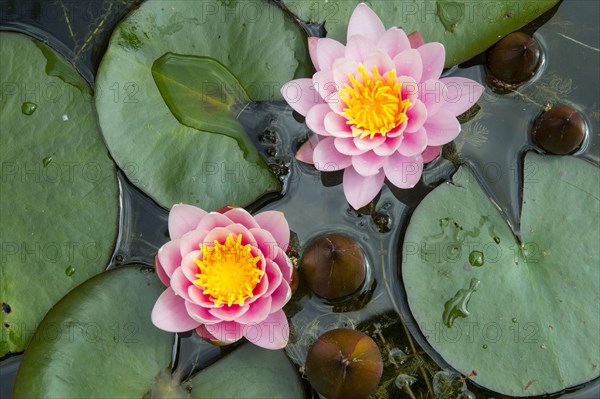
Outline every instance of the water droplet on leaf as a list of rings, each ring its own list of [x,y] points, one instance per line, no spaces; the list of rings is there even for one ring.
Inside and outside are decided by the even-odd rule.
[[[36,110],[38,105],[32,102],[23,102],[21,108],[22,113],[29,116],[33,114]]]
[[[73,276],[76,270],[73,266],[69,265],[65,270],[65,274],[70,277]]]
[[[464,318],[470,314],[467,308],[467,306],[472,295],[478,288],[480,281],[475,278],[471,278],[469,289],[461,289],[449,300],[445,303],[444,308],[443,316],[442,316],[444,324],[449,328],[451,328],[455,319],[458,317]]]
[[[469,263],[474,267],[480,267],[484,265],[484,254],[480,251],[472,251],[469,255]]]

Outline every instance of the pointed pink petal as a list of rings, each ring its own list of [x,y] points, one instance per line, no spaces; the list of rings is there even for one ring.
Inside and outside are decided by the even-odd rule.
[[[337,86],[333,77],[333,72],[330,70],[322,70],[315,73],[312,78],[314,86],[322,99],[321,103],[325,102],[329,104],[331,102],[337,101],[334,95],[338,90],[338,86]]]
[[[233,303],[231,307],[226,304],[219,307],[210,308],[208,312],[217,318],[224,321],[233,321],[244,314],[250,309],[250,305],[240,306]]]
[[[344,57],[345,51],[345,46],[339,42],[335,40],[328,38],[322,38],[318,40],[317,47],[317,53],[318,63],[321,70],[330,70],[337,59]]]
[[[410,43],[407,36],[403,30],[395,27],[392,27],[386,31],[377,43],[377,48],[387,54],[392,58],[393,58],[398,54],[407,49],[411,48]]]
[[[245,209],[241,208],[234,208],[224,213],[224,215],[228,217],[232,222],[241,224],[248,229],[258,227],[258,225],[252,216]]]
[[[205,325],[203,324],[199,324],[201,325],[195,329],[196,333],[202,338],[211,341],[218,341],[213,335],[209,333]]]
[[[411,47],[415,49],[420,47],[425,44],[425,42],[420,32],[416,31],[414,32],[413,32],[408,35],[408,39],[411,46]]]
[[[258,346],[268,349],[280,349],[286,346],[289,338],[289,328],[287,319],[283,311],[281,310],[271,314],[264,320],[257,324],[248,324],[244,326],[244,335],[248,341]]]
[[[282,212],[274,211],[267,211],[259,213],[254,217],[262,229],[267,230],[273,237],[277,243],[278,246],[285,251],[288,247],[290,236],[290,229],[287,220]]]
[[[239,317],[235,320],[237,323],[242,324],[258,323],[266,319],[271,312],[271,306],[272,300],[270,296],[265,296],[258,299],[250,306],[248,311]]]
[[[289,105],[296,111],[302,115],[305,116],[311,107],[315,105],[323,102],[323,101],[316,91],[312,80],[308,78],[299,79],[293,80],[283,85],[281,89],[281,94]]]
[[[395,80],[402,85],[401,91],[401,95],[402,99],[408,99],[413,105],[417,101],[419,94],[419,84],[415,80],[415,79],[409,76],[404,75],[399,77]]]
[[[363,154],[352,157],[352,166],[360,175],[365,176],[372,176],[378,174],[380,169],[383,165],[385,158],[379,156],[372,151],[370,151]]]
[[[159,260],[157,256],[155,256],[155,269],[158,276],[160,280],[164,285],[168,287],[170,284],[170,278],[166,273]]]
[[[357,62],[363,62],[367,57],[371,53],[375,47],[374,42],[366,37],[361,35],[354,35],[348,40],[345,53],[345,57],[353,60]]]
[[[180,247],[180,255],[184,256],[191,252],[196,251],[200,249],[200,244],[203,243],[208,231],[204,230],[194,230],[187,233],[181,238]]]
[[[252,303],[258,299],[258,298],[262,297],[267,290],[269,286],[269,283],[268,276],[265,272],[265,274],[263,274],[260,281],[254,289],[253,292],[253,297],[247,299],[247,303]]]
[[[196,285],[192,284],[188,289],[188,295],[193,303],[195,303],[205,308],[212,308],[216,307],[213,301],[210,300],[210,295],[204,294],[202,289]]]
[[[370,53],[364,61],[364,65],[368,72],[373,72],[373,67],[377,67],[378,71],[381,75],[396,68],[396,66],[390,57],[385,53],[381,51],[376,51]]]
[[[405,130],[407,125],[407,121],[404,121],[403,123],[397,126],[388,132],[387,131],[386,137],[389,138],[394,138],[402,135]]]
[[[227,228],[232,234],[233,232],[234,239],[237,239],[239,235],[242,235],[242,240],[241,242],[243,246],[249,244],[252,246],[256,246],[256,241],[249,229],[242,225],[237,223],[227,226]]]
[[[319,39],[318,37],[308,37],[308,48],[310,57],[316,71],[320,70],[317,57],[317,43]]]
[[[362,150],[357,148],[354,142],[354,138],[335,138],[334,144],[336,148],[340,153],[351,156],[355,155],[359,155],[364,153],[368,150]]]
[[[266,230],[261,228],[253,229],[250,230],[256,240],[256,244],[258,248],[262,253],[265,258],[269,259],[273,259],[277,254],[277,249],[279,248],[275,239],[270,232]]]
[[[485,90],[483,86],[470,79],[459,77],[450,77],[439,79],[448,89],[443,108],[456,116],[457,116],[465,112],[477,102]]]
[[[418,99],[413,105],[406,113],[407,119],[408,117],[407,124],[405,131],[411,133],[418,131],[423,125],[427,121],[428,111],[425,105]]]
[[[178,239],[186,233],[194,229],[200,221],[207,213],[206,211],[194,206],[183,204],[176,204],[171,209],[168,220],[169,235],[171,239]]]
[[[184,299],[176,295],[171,288],[167,288],[160,296],[155,304],[151,314],[152,321],[155,326],[163,330],[170,332],[183,332],[191,330],[197,327],[200,323],[192,319],[187,313]]]
[[[381,189],[386,175],[381,170],[377,175],[365,177],[360,174],[352,168],[348,168],[344,171],[343,182],[343,189],[347,200],[354,209],[358,209],[368,204],[372,200],[373,200]]]
[[[273,260],[279,267],[282,273],[283,279],[289,283],[291,281],[292,273],[294,267],[291,261],[285,253],[284,251],[277,247],[276,255]]]
[[[434,115],[430,116],[424,126],[426,130],[428,138],[428,145],[443,145],[449,143],[457,137],[461,130],[461,126],[455,116],[451,112],[441,109]]]
[[[421,156],[411,157],[406,157],[397,152],[387,158],[383,168],[387,178],[391,183],[397,187],[405,189],[411,188],[415,186],[421,178],[423,167],[423,162]]]
[[[185,303],[185,307],[189,316],[193,319],[200,323],[207,324],[212,324],[221,321],[221,320],[210,313],[208,309],[194,303],[186,301]]]
[[[180,266],[182,258],[180,251],[180,246],[181,242],[179,238],[166,243],[159,249],[157,254],[157,258],[166,275],[170,278],[175,269]]]
[[[442,146],[428,146],[425,150],[422,155],[422,158],[424,163],[428,163],[438,157],[441,151]]]
[[[229,235],[232,234],[232,231],[225,227],[218,227],[213,229],[206,235],[204,239],[203,244],[211,247],[215,245],[215,241],[221,244],[225,242]],[[237,239],[237,235],[232,238]]]
[[[413,78],[416,82],[420,82],[422,77],[423,69],[423,65],[420,54],[417,50],[413,49],[407,49],[402,52],[394,57],[393,62],[395,64],[397,76],[409,76]]]
[[[238,323],[234,321],[224,321],[219,323],[209,324],[205,325],[206,331],[211,335],[217,340],[226,343],[231,343],[235,342],[239,340],[243,337],[243,326]]]
[[[441,43],[431,42],[432,43],[427,43],[421,46],[417,49],[421,55],[423,66],[423,72],[422,81],[433,79],[439,79],[444,67],[445,59],[445,48]]]
[[[329,137],[320,141],[313,153],[313,158],[316,169],[322,171],[334,171],[343,169],[350,165],[352,161],[350,157],[337,151],[334,142],[335,138]]]
[[[349,73],[353,75],[357,74],[358,68],[358,63],[354,60],[346,58],[340,58],[334,62],[332,69],[334,78],[334,80],[339,88],[343,88],[347,84],[352,87],[349,77]]]
[[[271,295],[272,300],[271,309],[271,313],[279,310],[283,308],[286,303],[290,300],[292,295],[290,286],[286,281],[282,281],[275,291]]]
[[[445,85],[438,80],[428,80],[420,83],[419,88],[419,98],[423,103],[426,106],[428,115],[432,115],[436,113],[441,108],[445,101],[447,94],[447,89]]]
[[[266,272],[268,276],[269,282],[269,286],[267,290],[263,296],[270,296],[281,283],[283,280],[283,276],[280,268],[278,264],[273,260],[268,259],[266,262],[267,267],[266,268]]]
[[[305,122],[308,128],[319,135],[328,136],[330,135],[326,129],[324,123],[325,117],[332,111],[328,104],[320,104],[315,106],[310,109],[306,116]]]
[[[377,15],[370,7],[363,3],[360,3],[355,9],[348,23],[347,42],[355,35],[363,35],[375,43],[385,34],[385,28],[381,20]]]
[[[187,301],[192,301],[188,294],[188,287],[193,284],[186,277],[183,272],[181,268],[176,269],[171,278],[171,287],[176,295],[180,296]]]
[[[196,250],[189,253],[183,258],[182,263],[180,268],[179,268],[188,280],[192,283],[199,278],[195,275],[200,273],[199,266],[195,263],[195,259],[202,259],[202,254],[200,250]]]
[[[324,125],[326,129],[330,134],[332,136],[341,138],[345,138],[352,137],[352,133],[351,128],[347,123],[348,120],[344,117],[334,112],[329,112],[326,116],[324,121]]]
[[[318,142],[314,140],[309,139],[309,140],[302,144],[296,153],[295,158],[299,161],[309,164],[314,164],[313,155],[314,148]]]
[[[353,141],[356,147],[361,150],[370,150],[375,148],[381,145],[386,140],[385,136],[379,134],[372,137],[374,138],[366,137],[361,139],[360,137],[353,137]]]
[[[215,212],[211,212],[204,217],[200,222],[196,228],[198,230],[206,230],[210,232],[213,229],[217,227],[225,227],[233,222],[223,214]]]
[[[403,134],[395,137],[389,137],[379,146],[373,149],[376,154],[383,157],[388,156],[397,151],[401,144],[404,138]]]
[[[428,141],[426,132],[424,127],[413,133],[404,132],[404,139],[401,145],[398,150],[401,155],[408,157],[413,157],[419,155],[424,151],[427,146]]]

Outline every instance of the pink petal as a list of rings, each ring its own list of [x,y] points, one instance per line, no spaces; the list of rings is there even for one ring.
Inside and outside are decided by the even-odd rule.
[[[419,94],[419,86],[415,80],[415,79],[409,76],[404,75],[399,77],[395,80],[402,85],[401,91],[401,95],[402,99],[408,99],[413,105],[417,101]]]
[[[285,251],[288,247],[290,236],[290,229],[287,220],[282,212],[274,211],[267,211],[259,213],[254,217],[262,229],[267,230],[273,237],[281,249]]]
[[[191,252],[196,251],[200,249],[200,244],[203,243],[208,231],[204,230],[195,230],[185,234],[181,239],[180,248],[180,255],[184,256]]]
[[[320,70],[317,57],[317,43],[319,39],[318,37],[308,37],[308,48],[310,57],[313,64],[317,72]]]
[[[265,258],[270,259],[274,259],[277,254],[277,249],[280,250],[275,239],[270,232],[266,230],[261,228],[253,229],[250,230],[256,240],[256,244],[258,248],[262,253]]]
[[[229,235],[233,233],[232,231],[225,227],[218,227],[211,230],[205,237],[203,244],[211,247],[215,245],[215,241],[221,244],[225,242]],[[237,235],[234,235],[233,239],[237,239]]]
[[[413,49],[407,49],[400,53],[394,57],[393,62],[395,64],[396,72],[397,76],[409,76],[413,78],[416,82],[420,82],[422,77],[423,69],[423,65],[420,54],[417,50]]]
[[[370,150],[375,148],[379,146],[386,140],[386,136],[378,134],[372,138],[368,137],[362,138],[358,137],[354,137],[353,140],[356,147],[361,150]]]
[[[290,300],[292,295],[290,286],[286,281],[282,281],[281,283],[273,293],[271,296],[272,300],[271,309],[271,313],[279,310],[283,308],[286,303]]]
[[[383,168],[387,178],[391,183],[397,187],[405,189],[411,188],[415,186],[421,178],[423,167],[422,159],[420,156],[412,157],[406,157],[397,152],[387,158]]]
[[[427,119],[428,111],[425,105],[419,100],[417,100],[412,107],[407,110],[406,115],[408,119],[407,124],[405,131],[411,133],[418,131],[423,125]]]
[[[325,126],[324,122],[326,115],[332,111],[328,104],[320,104],[315,106],[310,109],[306,116],[305,122],[308,128],[319,135],[328,136],[330,135]]]
[[[333,76],[333,72],[330,70],[322,70],[313,74],[313,83],[319,95],[323,99],[321,103],[325,102],[328,103],[337,101],[335,95],[338,91],[339,88],[335,82]]]
[[[365,176],[372,176],[378,174],[380,169],[383,165],[385,158],[379,156],[372,151],[359,155],[352,157],[352,166],[360,175]]]
[[[358,209],[368,204],[372,200],[373,200],[381,189],[386,175],[381,170],[377,175],[365,177],[361,175],[353,168],[348,168],[344,171],[343,182],[343,187],[346,199],[354,209]]]
[[[275,257],[273,258],[274,262],[278,265],[282,273],[283,279],[289,283],[291,281],[293,266],[291,261],[285,253],[284,251],[277,247],[277,252]]]
[[[192,319],[187,312],[184,299],[176,295],[171,288],[167,288],[160,296],[155,304],[151,314],[151,318],[154,325],[159,328],[169,332],[183,332],[191,330],[199,326],[200,323]]]
[[[442,146],[428,146],[425,150],[422,155],[423,161],[424,163],[428,163],[438,157],[441,151]]]
[[[180,266],[182,258],[180,251],[180,246],[181,242],[179,238],[166,243],[159,249],[157,254],[157,258],[166,275],[170,278],[175,269]]]
[[[424,151],[427,146],[428,141],[426,132],[424,128],[422,128],[413,133],[404,132],[404,139],[401,145],[398,150],[401,155],[408,157],[413,157],[419,155]]]
[[[256,247],[256,241],[249,229],[242,225],[237,223],[227,226],[227,228],[232,234],[233,232],[234,239],[237,239],[239,235],[242,235],[241,245],[245,245],[249,244],[252,246]]]
[[[485,90],[483,86],[472,80],[460,77],[449,77],[440,79],[441,82],[446,85],[448,91],[447,92],[443,108],[456,116],[457,116],[465,112],[477,102]]]
[[[235,321],[240,324],[258,323],[266,319],[271,312],[271,306],[272,300],[270,296],[265,296],[258,299],[253,303],[250,306],[248,311],[236,319]]]
[[[352,163],[351,157],[341,153],[336,149],[334,144],[335,138],[329,137],[320,141],[313,153],[313,158],[316,169],[322,171],[334,171],[346,168],[348,166]]]
[[[460,132],[461,127],[455,116],[451,112],[441,109],[434,115],[430,116],[424,126],[426,130],[428,138],[428,145],[443,145],[450,142],[456,138]]]
[[[317,52],[318,64],[321,70],[330,70],[337,59],[344,57],[345,51],[345,46],[339,42],[335,40],[328,38],[322,38],[318,40],[317,47]]]
[[[428,80],[420,83],[419,88],[419,98],[424,104],[426,106],[428,115],[432,115],[436,113],[442,106],[447,95],[447,89],[445,85],[438,80]]]
[[[410,43],[407,36],[403,30],[395,27],[392,27],[386,31],[377,43],[377,48],[387,54],[392,58],[393,58],[398,54],[407,49],[411,48]]]
[[[228,225],[233,223],[233,221],[224,215],[220,213],[215,212],[211,212],[204,217],[200,222],[196,228],[198,230],[206,230],[210,232],[213,229],[219,227],[225,227]]]
[[[406,120],[404,122],[386,133],[386,137],[389,138],[394,138],[402,135],[405,130],[408,123]]]
[[[176,204],[171,209],[168,220],[168,224],[169,234],[171,239],[177,239],[195,228],[203,217],[207,214],[207,212],[197,207],[184,204]]]
[[[235,342],[239,340],[243,337],[243,328],[245,327],[234,321],[224,321],[222,322],[216,323],[205,326],[207,332],[211,335],[217,340],[226,343],[231,343]]]
[[[423,72],[422,81],[433,79],[439,79],[444,67],[445,59],[445,48],[441,43],[431,42],[432,43],[427,43],[421,46],[417,49],[421,55],[424,69]]]
[[[204,324],[200,324],[200,326],[195,330],[198,335],[202,338],[211,341],[218,341],[213,335],[209,333],[205,325]]]
[[[371,72],[373,71],[373,67],[377,67],[378,71],[381,75],[396,68],[396,66],[390,57],[385,53],[381,51],[376,51],[370,53],[365,60],[364,65],[367,71]]]
[[[310,108],[319,103],[323,103],[323,101],[317,92],[311,79],[307,78],[293,80],[283,85],[281,89],[281,94],[289,105],[296,111],[305,117]]]
[[[357,62],[363,62],[373,50],[375,47],[373,41],[364,36],[360,35],[355,35],[348,39],[345,53],[345,57],[353,60]]]
[[[188,295],[193,303],[194,303],[205,308],[211,308],[216,307],[213,301],[211,300],[209,295],[203,293],[203,290],[199,287],[193,284],[188,287]]]
[[[202,255],[201,251],[197,250],[198,251],[193,251],[187,254],[182,261],[181,267],[179,268],[188,280],[193,283],[197,279],[199,278],[195,275],[200,273],[200,267],[195,263],[194,259],[202,259]]]
[[[416,31],[414,32],[413,32],[408,35],[408,39],[411,46],[411,47],[415,49],[420,47],[425,44],[425,42],[420,32]]]
[[[224,213],[224,215],[228,217],[232,222],[241,224],[248,229],[258,227],[258,225],[250,213],[248,213],[245,209],[241,208],[234,208]]]
[[[249,305],[240,306],[236,304],[232,304],[232,306],[227,306],[229,305],[225,304],[219,307],[214,307],[209,309],[210,314],[221,320],[226,321],[233,321],[244,314],[250,309]]]
[[[385,33],[385,28],[381,20],[375,12],[370,7],[363,3],[360,3],[355,9],[348,23],[347,38],[348,43],[354,35],[363,35],[376,44]]]
[[[324,121],[324,125],[326,129],[330,135],[335,137],[344,138],[352,137],[352,132],[350,127],[347,123],[348,119],[334,112],[329,112],[326,116]]]
[[[397,151],[401,144],[404,138],[403,134],[395,137],[387,137],[384,143],[377,147],[373,149],[376,154],[383,157],[388,156]]]
[[[283,276],[280,268],[278,264],[273,260],[268,259],[266,262],[266,272],[268,276],[269,282],[269,286],[267,290],[263,296],[270,296],[281,283],[283,280]]]
[[[295,158],[299,161],[310,164],[314,164],[313,158],[313,154],[314,148],[318,142],[317,140],[312,140],[310,139],[304,143],[303,143],[296,153]]]
[[[221,320],[210,313],[208,309],[194,303],[186,301],[185,303],[185,307],[189,316],[200,323],[207,324],[211,324],[219,322]]]
[[[261,347],[268,349],[280,349],[286,346],[289,338],[289,328],[287,319],[283,311],[281,310],[271,314],[264,320],[257,324],[249,324],[245,325],[243,334],[249,342]]]
[[[168,275],[166,273],[159,260],[157,256],[155,256],[155,269],[158,276],[160,280],[164,285],[168,287],[170,284],[170,279]]]
[[[171,287],[176,295],[180,296],[187,301],[192,301],[188,294],[188,287],[193,284],[186,277],[183,272],[181,268],[176,269],[171,278]]]
[[[364,153],[368,150],[362,150],[357,148],[354,142],[354,138],[335,138],[334,143],[335,146],[338,151],[343,154],[352,156],[355,155],[359,155]]]
[[[358,71],[358,63],[354,60],[346,58],[340,58],[334,62],[332,69],[334,78],[334,80],[339,88],[343,88],[347,84],[350,86],[352,86],[351,82],[349,78],[349,74],[356,75]]]

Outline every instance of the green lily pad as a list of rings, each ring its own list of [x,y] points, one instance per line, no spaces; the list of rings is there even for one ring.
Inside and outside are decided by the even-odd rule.
[[[152,325],[150,315],[153,305],[164,288],[152,269],[139,266],[132,266],[115,269],[94,277],[73,290],[51,309],[38,328],[26,351],[17,374],[14,389],[14,398],[81,398],[85,397],[120,398],[141,398],[150,391],[154,381],[169,366],[174,335],[162,331]]]
[[[2,194],[0,198],[0,285],[0,301],[4,304],[0,316],[2,336],[0,342],[0,355],[23,350],[45,313],[66,293],[90,277],[104,270],[111,256],[117,232],[118,214],[118,190],[115,166],[108,154],[97,126],[89,86],[73,67],[54,51],[40,42],[22,35],[2,32],[0,36],[0,77],[1,95],[0,126],[3,134],[0,152]]]
[[[245,344],[216,363],[199,373],[191,379],[191,397],[195,399],[219,399],[224,398],[237,399],[260,399],[265,398],[296,399],[305,397],[304,390],[297,370],[287,357],[284,350],[267,350],[251,344]]]
[[[560,0],[542,0],[523,2],[508,0],[482,0],[478,1],[464,0],[398,0],[394,1],[384,0],[371,0],[366,2],[382,20],[386,28],[397,26],[405,30],[407,34],[417,30],[421,33],[426,42],[436,41],[446,45],[446,67],[461,63],[484,51],[504,36],[522,27],[554,6]],[[302,20],[313,22],[325,22],[326,35],[345,44],[348,21],[354,9],[361,0],[283,0],[290,10]]]
[[[205,106],[198,104],[198,114],[188,113],[190,104],[182,106],[178,99],[187,96],[182,87],[178,97],[163,96],[153,76],[153,65],[168,53],[191,57],[208,57],[216,62],[208,63],[193,62],[192,68],[196,69],[196,80],[200,84],[215,77],[224,79],[223,68],[236,79],[252,101],[281,100],[280,87],[293,78],[307,75],[311,70],[305,35],[297,24],[275,5],[265,1],[169,1],[147,1],[120,23],[114,32],[98,72],[96,98],[100,124],[107,144],[113,157],[132,182],[163,206],[169,208],[175,203],[186,202],[208,209],[216,209],[229,204],[246,205],[266,193],[280,190],[280,183],[262,159],[252,162],[255,149],[230,136],[239,134],[239,130],[230,131],[235,114],[222,113],[223,107],[217,107],[212,116],[220,120],[209,123],[205,120],[210,114]],[[176,81],[193,79],[194,69],[168,73]]]
[[[465,375],[475,370],[477,375],[472,378],[476,383],[500,393],[517,396],[541,395],[586,382],[600,375],[600,344],[597,338],[600,327],[600,282],[599,225],[600,172],[597,167],[575,157],[552,157],[528,153],[525,159],[525,176],[521,223],[521,245],[468,168],[461,167],[451,183],[439,187],[427,196],[412,216],[404,241],[402,274],[411,310],[421,330],[435,350],[452,366]]]

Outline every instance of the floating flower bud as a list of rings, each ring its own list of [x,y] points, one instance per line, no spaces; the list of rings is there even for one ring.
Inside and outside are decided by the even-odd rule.
[[[491,48],[488,53],[487,65],[492,75],[504,82],[510,84],[519,84],[528,80],[533,76],[539,65],[540,59],[540,50],[537,41],[525,33],[519,32],[515,32],[508,35]]]
[[[585,137],[586,125],[584,118],[578,111],[567,105],[561,104],[553,107],[549,110],[544,112],[538,117],[534,123],[532,131],[533,142],[544,150],[553,154],[561,155],[573,153],[580,147]]]

